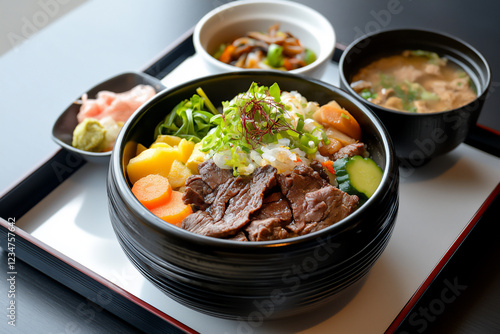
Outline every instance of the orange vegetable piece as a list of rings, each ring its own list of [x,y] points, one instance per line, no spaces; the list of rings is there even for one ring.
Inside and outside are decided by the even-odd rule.
[[[333,167],[333,162],[334,161],[328,160],[326,161],[325,161],[321,163],[323,167],[327,169],[331,174],[335,175],[335,171]]]
[[[329,156],[334,154],[338,151],[344,146],[341,141],[335,138],[330,138],[329,136],[329,144],[327,145],[322,142],[321,141],[318,147],[318,151],[324,156]],[[328,132],[327,135],[328,137]]]
[[[230,63],[232,59],[232,55],[236,48],[234,45],[230,44],[226,46],[226,47],[220,56],[218,60],[219,60],[225,63]]]
[[[140,154],[143,151],[147,149],[145,146],[139,143],[138,142],[136,149],[136,154],[135,154],[136,156]]]
[[[169,178],[156,174],[150,174],[146,176],[141,178],[135,182],[132,188],[132,191],[135,196],[146,208],[151,209],[159,206],[169,201],[171,197],[172,192],[172,188],[168,179]]]
[[[322,106],[313,116],[315,120],[325,125],[331,126],[335,128],[339,131],[358,141],[361,140],[361,129],[358,123],[354,117],[346,110],[341,107],[334,101]]]
[[[182,197],[183,197],[183,193],[176,191],[172,191],[170,199],[168,202],[160,206],[154,208],[150,210],[153,214],[157,216],[163,220],[174,225],[179,226],[181,225],[183,219],[185,218],[193,212],[191,206],[184,204]]]
[[[283,65],[287,71],[289,71],[293,70],[293,66],[289,59],[288,58],[284,58],[283,63]]]

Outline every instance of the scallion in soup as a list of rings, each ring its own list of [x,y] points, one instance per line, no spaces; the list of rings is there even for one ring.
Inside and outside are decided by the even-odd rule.
[[[429,113],[450,110],[466,105],[476,99],[477,95],[475,86],[467,73],[455,64],[433,52],[422,50],[406,50],[399,54],[385,57],[375,61],[360,70],[353,78],[351,87],[366,100],[381,106],[395,110],[419,113]]]

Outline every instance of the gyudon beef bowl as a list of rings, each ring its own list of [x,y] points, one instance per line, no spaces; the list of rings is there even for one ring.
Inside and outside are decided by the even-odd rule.
[[[201,312],[228,319],[249,319],[265,305],[264,319],[280,318],[315,310],[329,303],[339,302],[340,295],[356,289],[385,248],[393,229],[398,209],[398,172],[392,143],[383,126],[368,108],[340,89],[319,81],[285,73],[257,71],[228,73],[201,78],[161,92],[134,114],[125,125],[118,138],[109,168],[108,189],[111,222],[124,252],[143,275],[174,300]]]

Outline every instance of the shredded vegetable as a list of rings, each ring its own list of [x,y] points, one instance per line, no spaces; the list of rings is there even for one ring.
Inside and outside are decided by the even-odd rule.
[[[217,110],[206,96],[202,89],[200,87],[197,91],[199,95],[195,94],[189,99],[184,100],[174,107],[172,111],[167,115],[163,121],[158,124],[155,130],[155,138],[159,135],[171,135],[198,142],[204,137],[214,125],[210,123],[210,119],[216,114],[218,114]]]
[[[307,154],[311,155],[315,154],[321,140],[329,143],[320,123],[315,123],[312,127],[308,126],[309,131],[305,130],[304,115],[292,114],[281,101],[281,90],[276,82],[269,87],[261,86],[254,82],[246,93],[240,94],[230,101],[223,102],[223,113],[212,117],[210,121],[215,126],[202,141],[201,151],[206,152],[212,157],[217,154],[221,153],[223,157],[214,157],[214,159],[224,159],[224,164],[233,170],[233,174],[246,174],[255,154],[263,155],[263,145],[278,144],[293,150],[300,150],[302,155]],[[297,151],[296,156],[297,161],[301,160]]]

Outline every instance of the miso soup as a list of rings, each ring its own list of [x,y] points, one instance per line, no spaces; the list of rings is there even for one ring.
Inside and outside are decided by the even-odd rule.
[[[418,50],[407,50],[399,54],[385,57],[375,61],[360,70],[353,78],[351,87],[366,100],[389,109],[418,113],[428,113],[444,111],[454,109],[472,102],[477,96],[476,89],[472,81],[466,72],[455,64],[433,52]]]

